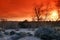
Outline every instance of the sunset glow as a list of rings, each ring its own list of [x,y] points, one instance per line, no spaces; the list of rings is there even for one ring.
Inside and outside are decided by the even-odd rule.
[[[58,17],[59,12],[58,14],[57,10],[54,9],[57,9],[56,4],[57,0],[0,0],[0,18],[5,18],[10,21],[21,21],[25,20],[32,21],[32,17],[36,14],[34,12],[34,8],[37,4],[38,5],[40,6],[42,3],[43,7],[41,9],[44,11],[41,13],[41,17],[44,22],[46,20],[49,21],[47,20],[52,21],[52,20],[55,21],[57,20],[59,16]],[[48,6],[48,10],[49,12],[47,18],[46,17],[47,10],[46,12],[47,7]],[[48,4],[48,3],[49,3],[50,4]],[[46,18],[47,19],[45,19],[45,18]]]
[[[50,15],[50,20],[53,21],[57,21],[58,17],[59,19],[58,12],[57,10],[53,10],[51,11],[49,17]]]

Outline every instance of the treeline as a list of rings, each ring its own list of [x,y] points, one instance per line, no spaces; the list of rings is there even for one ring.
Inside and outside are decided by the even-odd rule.
[[[60,27],[60,21],[42,21],[38,22],[34,21],[31,22],[25,21],[21,22],[18,23],[20,28],[31,28],[36,27],[34,28],[41,27],[47,27],[45,26],[52,27]]]
[[[32,28],[45,27],[60,27],[60,21],[42,21],[36,22],[38,21],[32,21],[30,22],[26,20],[21,22],[13,21],[15,22],[11,21],[7,21],[3,22],[5,21],[1,22],[0,21],[0,26],[1,28],[10,29],[15,29],[18,28],[16,29],[21,28]]]

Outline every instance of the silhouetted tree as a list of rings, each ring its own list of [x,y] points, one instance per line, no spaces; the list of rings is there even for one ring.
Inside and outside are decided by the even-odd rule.
[[[41,20],[40,16],[42,11],[41,9],[43,5],[41,3],[41,5],[34,8],[35,14],[38,22],[39,21]]]
[[[41,19],[42,6],[43,7],[43,4],[40,5],[37,5],[34,8],[35,15],[33,19],[33,21],[36,20],[38,22],[36,25],[37,25],[37,27],[39,26],[39,21],[43,19]],[[35,30],[35,27],[33,26],[33,30]],[[36,18],[36,19],[35,19]],[[34,24],[34,23],[33,23]]]

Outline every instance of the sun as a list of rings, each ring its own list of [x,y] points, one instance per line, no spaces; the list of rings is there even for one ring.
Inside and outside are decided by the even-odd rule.
[[[49,16],[51,21],[57,21],[57,20],[59,16],[58,15],[58,11],[57,10],[53,10],[51,11]]]

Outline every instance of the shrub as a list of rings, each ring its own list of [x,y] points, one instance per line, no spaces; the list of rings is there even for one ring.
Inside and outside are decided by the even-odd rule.
[[[34,36],[32,34],[28,32],[27,35],[28,36]]]
[[[23,37],[27,36],[27,33],[23,32],[19,32],[21,33],[17,33],[15,34],[20,36],[20,38]]]
[[[0,32],[0,38],[3,37],[3,34],[4,33]]]
[[[6,40],[17,40],[21,37],[17,35],[12,35]]]
[[[11,30],[10,35],[14,35],[15,33],[16,32],[12,31]]]
[[[9,33],[8,32],[4,32],[5,35],[9,35]]]
[[[17,40],[21,38],[26,36],[26,33],[24,32],[19,32],[21,33],[16,33],[16,34],[11,36],[8,40]]]
[[[56,34],[55,36],[56,32],[54,29],[50,28],[41,28],[43,27],[39,28],[35,33],[35,36],[40,38],[46,40],[56,39]]]

